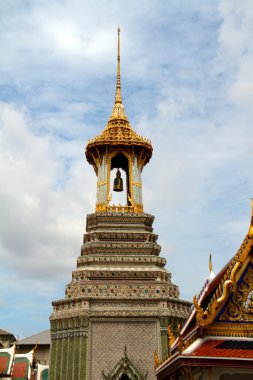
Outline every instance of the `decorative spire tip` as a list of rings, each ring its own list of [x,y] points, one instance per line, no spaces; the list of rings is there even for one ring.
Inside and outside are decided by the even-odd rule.
[[[248,233],[248,236],[251,238],[253,238],[253,198],[251,198],[251,204],[252,208],[251,215],[251,221]]]
[[[117,56],[117,68],[116,85],[116,89],[114,106],[109,121],[116,118],[120,118],[123,119],[128,122],[127,116],[125,115],[122,98],[121,89],[121,83],[120,64],[120,28],[118,25],[118,37]]]
[[[210,274],[213,270],[212,261],[212,254],[210,254],[209,259],[209,266]]]
[[[210,270],[209,281],[211,281],[215,276],[215,275],[213,271],[212,258],[212,254],[210,254],[209,259],[209,272]]]
[[[117,103],[122,104],[121,86],[121,82],[120,67],[120,29],[118,26],[118,41],[117,58],[117,74],[116,87],[115,104]]]

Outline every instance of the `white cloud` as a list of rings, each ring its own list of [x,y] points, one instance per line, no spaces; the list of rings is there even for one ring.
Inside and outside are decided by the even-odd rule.
[[[253,28],[252,23],[253,13],[251,0],[243,0],[239,2],[232,2],[228,0],[222,0],[219,4],[219,10],[223,20],[220,30],[219,37],[220,44],[226,49],[229,54],[233,56],[233,59],[237,59],[251,48],[249,42],[252,37],[252,30]]]
[[[223,18],[222,26],[220,30],[219,37],[221,53],[226,59],[228,66],[233,68],[231,80],[228,86],[228,98],[236,107],[236,105],[242,108],[244,113],[246,108],[252,118],[253,85],[253,76],[252,72],[253,58],[253,48],[251,43],[253,34],[253,11],[251,1],[245,0],[237,3],[226,0],[220,1],[220,12]]]
[[[58,141],[50,136],[35,136],[31,130],[32,123],[23,111],[2,103],[0,108],[1,116],[1,178],[4,185],[1,189],[1,221],[2,243],[2,260],[8,257],[6,264],[17,271],[20,276],[27,275],[38,278],[47,278],[50,282],[57,277],[62,278],[66,275],[69,264],[78,253],[84,222],[82,216],[83,208],[90,209],[90,192],[86,190],[80,191],[81,184],[90,182],[91,173],[82,167],[81,156],[77,159],[73,152],[73,145],[81,154],[81,147],[74,142]],[[60,157],[61,149],[72,151],[72,161]],[[78,248],[76,252],[72,252],[74,248]]]

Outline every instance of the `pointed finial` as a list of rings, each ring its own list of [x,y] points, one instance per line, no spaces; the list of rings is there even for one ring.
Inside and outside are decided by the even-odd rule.
[[[210,254],[209,259],[209,266],[210,274],[213,270],[212,261],[212,254]]]
[[[215,276],[215,275],[213,271],[212,258],[212,254],[210,254],[209,259],[209,269],[210,273],[209,277],[209,281],[213,279]]]
[[[117,70],[116,89],[115,100],[111,116],[110,115],[109,121],[107,127],[109,127],[110,120],[111,121],[117,119],[124,120],[122,121],[127,122],[128,127],[129,125],[128,120],[124,110],[123,101],[122,103],[121,85],[120,64],[120,29],[118,26],[118,38],[117,59]]]
[[[248,236],[251,238],[253,238],[253,199],[251,199],[251,204],[252,208],[251,215],[251,221],[248,233]]]
[[[118,25],[118,42],[117,59],[117,74],[116,91],[115,100],[115,104],[118,103],[122,104],[121,86],[120,69],[120,28]]]

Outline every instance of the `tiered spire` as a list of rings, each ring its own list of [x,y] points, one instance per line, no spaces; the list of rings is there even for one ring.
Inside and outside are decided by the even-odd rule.
[[[117,71],[116,86],[115,101],[111,116],[110,117],[109,121],[110,120],[117,118],[123,119],[127,120],[127,117],[124,111],[123,102],[122,103],[121,84],[120,65],[120,29],[118,26],[118,40],[117,59]]]
[[[118,43],[117,60],[117,76],[116,87],[115,104],[118,103],[122,104],[121,84],[120,69],[120,29],[118,26]]]
[[[99,160],[97,159],[98,149],[102,150],[106,145],[112,147],[112,146],[139,147],[141,154],[141,160],[138,161],[142,162],[141,168],[148,162],[152,155],[152,148],[151,141],[137,134],[132,128],[125,113],[122,100],[121,87],[120,58],[120,28],[118,28],[117,64],[116,91],[115,96],[115,100],[112,112],[105,129],[96,137],[88,141],[86,149],[86,157],[88,161],[94,168],[96,173],[98,173]]]

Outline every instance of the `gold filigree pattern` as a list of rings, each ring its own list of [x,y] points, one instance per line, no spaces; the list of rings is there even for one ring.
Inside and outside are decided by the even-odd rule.
[[[107,181],[101,181],[97,183],[98,188],[99,187],[107,184]]]
[[[224,321],[219,321],[217,322],[212,323],[214,324],[209,325],[206,331],[206,335],[211,336],[217,336],[238,337],[252,337],[253,339],[253,325],[251,321],[247,322],[242,322],[236,321],[236,323],[232,322]]]
[[[109,121],[107,126],[101,134],[90,140],[88,142],[86,149],[86,157],[89,163],[93,165],[98,162],[94,162],[94,158],[93,149],[102,146],[108,145],[113,146],[117,145],[126,146],[138,146],[144,148],[145,152],[143,156],[145,160],[145,164],[148,162],[152,155],[152,148],[151,141],[141,136],[134,131],[131,127],[129,123],[125,121],[120,118],[118,118],[116,122],[114,121],[113,123]]]
[[[96,212],[103,212],[122,213],[143,213],[143,205],[139,205],[129,206],[128,205],[124,206],[120,204],[118,205],[106,205],[102,203],[101,204],[97,203],[96,206]]]
[[[142,183],[138,182],[133,182],[133,186],[134,185],[137,187],[142,188]]]
[[[247,322],[251,321],[253,324],[253,269],[251,264],[247,269],[242,280],[238,285],[236,292],[232,296],[228,304],[219,319],[222,321],[226,320],[236,322],[236,321],[243,322]]]

